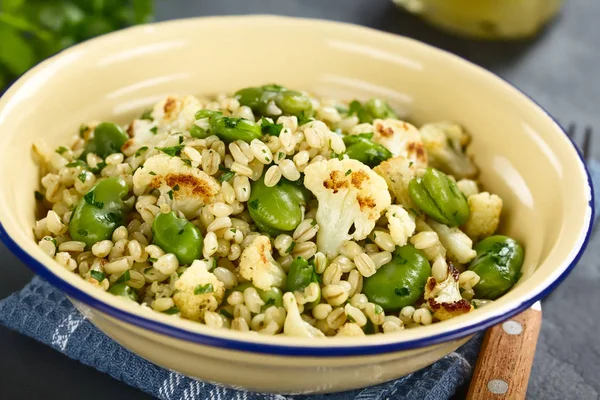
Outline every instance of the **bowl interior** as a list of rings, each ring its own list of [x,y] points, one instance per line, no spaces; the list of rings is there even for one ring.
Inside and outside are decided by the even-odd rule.
[[[39,272],[43,263],[51,274],[67,284],[63,287],[72,295],[84,291],[101,304],[185,330],[211,335],[216,333],[201,325],[149,313],[96,290],[46,257],[32,239],[34,196],[39,180],[37,168],[32,159],[31,143],[42,136],[53,149],[76,133],[81,123],[92,120],[127,121],[164,96],[171,94],[213,94],[232,91],[245,86],[273,82],[314,92],[320,95],[346,99],[380,96],[418,123],[440,120],[454,120],[464,125],[473,135],[472,153],[481,169],[481,179],[486,189],[501,196],[504,202],[502,231],[525,244],[526,255],[522,279],[514,289],[492,305],[455,319],[401,334],[315,343],[296,338],[269,338],[272,343],[335,347],[356,344],[406,343],[428,337],[442,337],[446,334],[465,335],[495,322],[532,302],[547,291],[576,258],[585,241],[591,218],[591,192],[585,168],[571,143],[550,117],[525,96],[499,78],[452,55],[412,40],[350,25],[321,21],[258,16],[191,19],[128,29],[76,46],[41,64],[18,81],[0,101],[0,164],[3,175],[0,185],[0,221],[8,236],[33,259],[27,261]],[[251,338],[232,332],[218,331],[218,336],[248,341],[266,342],[264,338]]]

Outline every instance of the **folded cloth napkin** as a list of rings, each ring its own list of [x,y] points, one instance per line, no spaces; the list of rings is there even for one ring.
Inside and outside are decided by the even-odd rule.
[[[198,399],[289,400],[347,400],[351,399],[372,400],[395,399],[449,399],[459,387],[470,378],[483,335],[478,335],[460,348],[431,366],[394,381],[362,389],[326,395],[304,395],[290,396],[254,393],[227,388],[204,382],[158,367],[123,348],[96,328],[80,314],[62,293],[40,278],[36,276],[25,288],[0,302],[0,323],[52,347],[68,356],[109,375],[160,399],[175,399],[194,400]],[[595,187],[600,187],[600,163],[593,162],[589,165]],[[596,209],[600,210],[600,198],[596,195]]]

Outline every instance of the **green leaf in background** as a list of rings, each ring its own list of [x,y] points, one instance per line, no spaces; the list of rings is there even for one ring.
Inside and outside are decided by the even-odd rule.
[[[35,64],[35,56],[29,44],[20,34],[17,30],[5,24],[0,23],[0,36],[2,45],[0,48],[0,65],[3,65],[12,75],[20,75]]]
[[[36,63],[72,45],[90,38],[132,25],[151,21],[154,13],[154,0],[0,0],[0,93],[12,81]]]

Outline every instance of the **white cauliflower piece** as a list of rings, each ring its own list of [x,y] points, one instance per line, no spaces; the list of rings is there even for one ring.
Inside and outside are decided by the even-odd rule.
[[[472,195],[468,197],[468,202],[470,213],[469,218],[463,227],[464,232],[473,240],[477,241],[493,234],[496,230],[500,221],[500,217],[503,205],[502,199],[499,196],[486,192]]]
[[[395,156],[401,156],[425,166],[427,165],[427,154],[425,150],[419,130],[411,124],[395,119],[376,119],[373,123],[374,131],[373,140],[378,143],[384,146]]]
[[[318,205],[316,220],[319,225],[317,240],[319,250],[330,256],[336,255],[342,242],[349,239],[360,240],[365,239],[374,228],[376,222],[386,208],[390,206],[391,200],[385,180],[374,172],[367,166],[357,160],[349,159],[340,160],[335,159],[313,163],[305,168],[304,185],[317,197]],[[355,229],[353,234],[348,233],[353,225]]]
[[[415,208],[409,193],[408,187],[410,182],[416,175],[418,168],[426,168],[426,164],[412,161],[402,156],[397,156],[383,162],[372,170],[385,179],[389,190],[395,198],[395,203],[401,204],[404,208],[408,209]]]
[[[298,306],[294,294],[290,292],[288,292],[283,295],[283,303],[287,312],[283,328],[283,334],[289,336],[304,337],[315,338],[326,337],[322,332],[305,321],[301,318]]]
[[[221,188],[220,184],[215,179],[199,169],[190,167],[178,157],[172,157],[166,154],[158,154],[147,159],[141,168],[134,173],[133,182],[134,193],[139,196],[150,189],[158,189],[161,193],[161,198],[175,210],[181,211],[188,218],[193,218],[201,206],[213,203]]]
[[[340,337],[354,337],[365,336],[365,334],[361,327],[357,324],[355,323],[347,322],[340,328],[335,336]]]
[[[286,274],[280,265],[273,259],[271,242],[267,236],[261,235],[245,248],[240,256],[239,269],[241,276],[250,281],[258,288],[264,290],[269,290],[273,287],[282,287],[286,280]]]
[[[479,190],[477,182],[473,180],[467,179],[462,179],[457,182],[457,186],[458,188],[467,198],[472,195],[479,193]]]
[[[183,130],[188,131],[195,121],[195,115],[199,110],[203,108],[199,100],[193,96],[186,96],[182,98],[172,95],[165,98],[165,99],[155,104],[151,114],[158,128],[158,132],[169,132],[173,130]]]
[[[433,230],[438,234],[439,239],[446,250],[449,258],[461,264],[465,264],[472,260],[476,255],[476,251],[472,249],[473,242],[466,234],[456,227],[449,227],[430,219],[428,223]]]
[[[188,319],[196,321],[202,321],[206,311],[212,311],[216,310],[223,299],[225,292],[225,286],[215,275],[207,270],[206,263],[199,260],[195,260],[176,281],[174,286],[177,291],[173,297],[174,303],[179,309],[182,316]]]
[[[416,227],[415,219],[400,205],[391,205],[388,209],[386,213],[389,231],[392,238],[397,246],[403,246],[407,244],[409,238],[414,234]]]
[[[459,273],[450,262],[448,276],[443,282],[437,282],[433,277],[429,277],[425,288],[424,297],[433,312],[434,317],[441,321],[466,313],[470,312],[472,308],[471,304],[461,297],[458,279],[459,279]]]
[[[471,139],[470,135],[459,125],[451,122],[437,122],[424,125],[420,130],[421,137],[429,160],[429,166],[433,167],[453,176],[458,179],[463,178],[468,178],[477,175],[478,169],[466,153],[466,149]]]
[[[164,140],[167,134],[157,134],[155,131],[156,126],[155,122],[143,119],[135,119],[127,128],[127,132],[130,138],[126,142],[121,149],[126,156],[131,156],[144,146],[151,150],[155,146],[157,146],[160,141]]]

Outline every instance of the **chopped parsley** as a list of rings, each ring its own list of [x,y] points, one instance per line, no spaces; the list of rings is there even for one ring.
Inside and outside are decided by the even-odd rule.
[[[68,151],[68,150],[65,146],[61,146],[59,147],[54,151],[57,153],[62,155],[64,153]]]
[[[183,139],[184,140],[182,135],[180,135],[178,141],[180,145],[183,143]]]
[[[341,153],[339,154],[332,151],[330,155],[330,158],[333,159],[343,160],[343,153]]]
[[[166,154],[172,156],[179,156],[184,147],[185,146],[180,144],[180,145],[169,147],[155,147],[155,149],[161,151]]]
[[[214,290],[213,285],[210,283],[209,283],[205,285],[199,285],[194,289],[194,293],[195,295],[208,293],[212,293]]]
[[[162,312],[168,315],[173,315],[178,313],[181,311],[176,307],[175,306],[170,308],[167,310]]]
[[[279,136],[281,131],[283,128],[283,124],[279,124],[270,122],[266,119],[264,117],[261,121],[261,123],[262,133],[265,134],[275,136]]]
[[[180,160],[186,164],[186,165],[191,167],[191,160],[187,159],[182,159]]]
[[[356,322],[354,318],[350,315],[347,315],[347,319],[351,322],[354,323]]]
[[[382,307],[380,305],[376,304],[374,306],[374,310],[375,314],[377,314],[378,315],[383,313],[384,311]]]
[[[140,117],[141,120],[147,120],[152,121],[154,120],[151,114],[152,114],[152,110],[150,109],[145,111],[144,111]]]
[[[103,202],[97,201],[96,202],[95,196],[95,192],[96,191],[92,190],[90,192],[86,193],[83,197],[86,203],[87,203],[97,208],[103,208],[104,204]]]
[[[124,283],[130,280],[130,272],[131,271],[127,270],[115,281],[115,284]]]
[[[221,182],[228,181],[235,176],[235,172],[230,170],[226,168],[223,168],[224,173],[219,177],[219,181]]]
[[[258,199],[256,199],[248,203],[249,207],[253,209],[257,209],[258,207],[258,203],[259,203]]]
[[[158,133],[157,132],[157,127],[155,126],[151,128],[150,127],[150,132],[152,132],[154,134]]]
[[[44,199],[44,195],[40,192],[38,191],[34,191],[34,195],[36,200],[41,201]]]
[[[88,231],[84,229],[80,228],[78,230],[77,228],[77,232],[80,236],[84,237],[88,236]]]
[[[398,296],[406,296],[410,294],[410,290],[406,287],[397,287],[394,289],[394,293]]]
[[[57,247],[57,243],[55,239],[51,237],[47,236],[43,238],[45,239],[43,240],[50,241],[56,246],[54,247]]]
[[[183,228],[178,231],[178,235],[182,235],[184,233],[184,229]]]
[[[173,188],[174,191],[176,191],[180,190],[180,188],[178,184],[176,184]]]
[[[79,128],[79,136],[83,138],[86,131],[89,129],[87,125],[83,124],[81,124]]]
[[[292,242],[289,247],[288,247],[286,251],[288,254],[292,252],[296,245],[296,243],[297,242],[293,241]]]
[[[105,279],[105,275],[103,272],[95,270],[91,270],[93,271],[90,271],[90,276],[98,282],[100,283],[101,282]]]
[[[71,168],[78,167],[89,168],[89,167],[84,161],[80,160],[77,160],[66,164],[66,167]]]
[[[309,122],[314,120],[314,118],[308,114],[303,110],[303,111],[299,113],[297,117],[298,119],[298,125],[300,126],[305,124]]]
[[[225,317],[231,319],[233,319],[233,315],[231,313],[224,309],[220,309],[222,310],[219,310],[219,313]]]
[[[411,166],[415,163],[412,161],[409,162],[409,167],[413,167]]]
[[[281,160],[285,157],[285,153],[281,152],[279,152],[278,155],[278,159]]]
[[[156,176],[157,175],[154,171],[150,171],[149,174],[149,175]]]
[[[152,257],[149,257],[148,260],[149,262],[153,263],[157,261],[157,259]]]
[[[312,225],[314,227],[317,223],[317,222],[314,218],[311,223],[311,227]]]
[[[78,179],[83,183],[85,182],[87,175],[88,174],[84,171],[83,171],[78,175]]]
[[[143,146],[138,149],[134,155],[134,157],[138,157],[148,150],[148,148],[147,146]]]
[[[104,218],[107,222],[112,223],[116,223],[120,222],[122,218],[121,217],[118,213],[112,212],[108,212],[105,216]]]
[[[351,171],[353,170],[349,169],[345,172],[345,176],[347,176],[351,174],[353,172]]]
[[[173,200],[173,190],[169,190],[167,193],[170,199]]]
[[[152,271],[153,267],[148,267],[144,269],[143,272],[145,274],[147,274],[151,269]],[[147,259],[150,260],[150,259],[151,258]],[[155,258],[154,261],[156,261]]]
[[[99,173],[103,168],[107,166],[106,162],[102,161],[103,162],[98,163],[95,169],[90,167],[90,171],[95,174]]]

